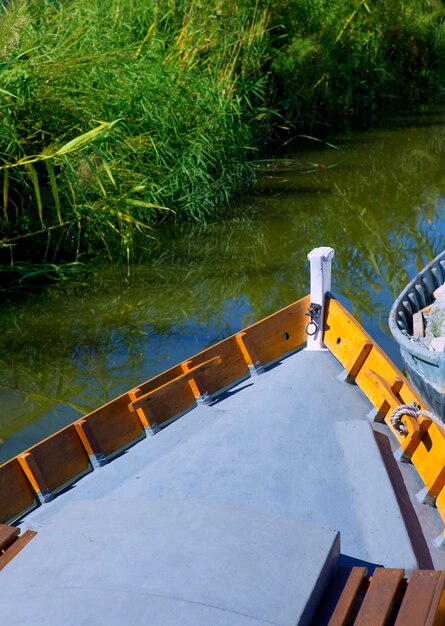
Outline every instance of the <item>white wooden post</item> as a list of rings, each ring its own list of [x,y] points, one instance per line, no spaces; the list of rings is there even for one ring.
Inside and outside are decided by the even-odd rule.
[[[334,249],[329,247],[319,247],[314,249],[308,254],[311,270],[311,293],[310,297],[311,311],[315,313],[314,317],[309,318],[307,328],[308,336],[306,350],[323,350],[323,328],[324,306],[326,293],[331,289],[331,263],[334,256]]]

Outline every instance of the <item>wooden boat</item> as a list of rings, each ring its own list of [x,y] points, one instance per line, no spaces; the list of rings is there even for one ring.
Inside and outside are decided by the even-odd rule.
[[[424,344],[413,336],[413,320],[415,315],[433,303],[433,292],[445,283],[445,250],[428,264],[405,288],[393,304],[390,314],[389,323],[391,331],[400,348],[402,359],[409,377],[416,388],[427,404],[436,415],[445,421],[445,351],[437,352],[429,350]]]
[[[421,415],[416,418],[404,412],[407,404],[420,399],[414,389],[345,308],[329,292],[332,248],[318,248],[311,252],[311,294],[168,370],[82,418],[0,466],[0,623],[10,626],[109,625],[194,625],[394,624],[409,626],[445,623],[445,569],[444,534],[445,508],[445,433],[438,425]]]

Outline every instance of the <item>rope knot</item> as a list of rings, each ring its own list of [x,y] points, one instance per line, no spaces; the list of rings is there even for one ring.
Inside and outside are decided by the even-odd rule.
[[[420,405],[415,401],[410,402],[412,403],[399,405],[393,412],[390,419],[391,424],[394,428],[400,435],[407,436],[408,434],[408,430],[401,420],[404,415],[408,415],[413,418],[417,419],[420,411]]]
[[[410,402],[412,403],[399,405],[393,412],[390,419],[391,424],[398,433],[406,437],[408,434],[408,430],[402,421],[402,416],[407,415],[416,419],[421,415],[426,417],[442,428],[444,428],[444,423],[436,416],[431,412],[421,409],[419,404],[415,401]]]

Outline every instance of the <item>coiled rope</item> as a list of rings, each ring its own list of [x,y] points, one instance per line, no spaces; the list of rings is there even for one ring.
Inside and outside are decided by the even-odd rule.
[[[408,436],[408,431],[406,427],[402,422],[402,416],[407,415],[416,419],[421,415],[426,417],[432,421],[441,428],[444,429],[445,425],[443,421],[430,411],[420,409],[420,406],[417,402],[413,401],[411,403],[399,405],[393,412],[390,419],[392,425],[398,433],[404,436]]]

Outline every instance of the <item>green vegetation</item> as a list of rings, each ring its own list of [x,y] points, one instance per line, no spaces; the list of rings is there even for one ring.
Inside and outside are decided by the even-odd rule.
[[[43,263],[39,276],[66,277],[79,260],[103,254],[116,261],[134,258],[135,245],[148,248],[160,221],[168,219],[205,221],[218,215],[253,180],[252,159],[272,141],[295,141],[304,129],[318,136],[326,126],[346,116],[367,121],[390,103],[413,104],[441,91],[445,74],[445,15],[441,2],[416,0],[305,0],[100,0],[10,0],[0,15],[0,260],[5,270],[0,273],[2,285],[19,275],[26,282],[28,264]]]

